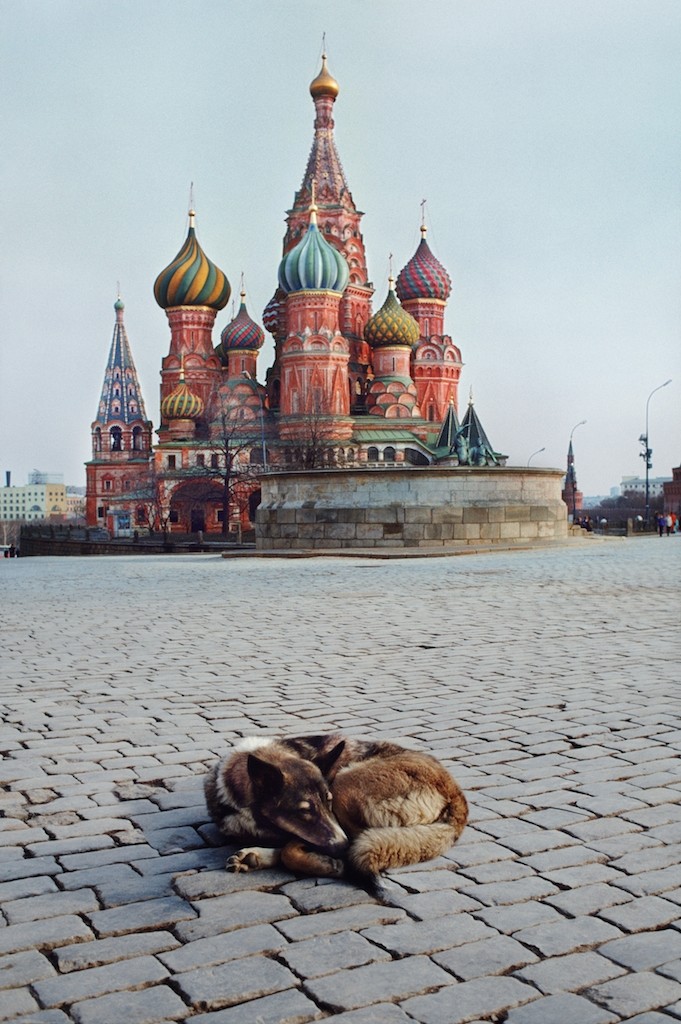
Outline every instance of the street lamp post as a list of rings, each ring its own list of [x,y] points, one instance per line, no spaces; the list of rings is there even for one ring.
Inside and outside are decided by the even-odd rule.
[[[572,473],[572,520],[574,524],[576,512],[576,475],[574,469],[574,464],[573,464]],[[569,446],[569,451],[571,448],[573,435],[576,429],[580,426],[586,424],[586,419],[574,425],[570,433]],[[573,456],[573,463],[574,463],[574,454]]]
[[[545,451],[545,447],[542,447],[531,454],[528,460],[527,464],[528,468],[532,459],[536,455],[540,454],[540,453]]]
[[[645,529],[649,529],[650,511],[649,471],[652,467],[652,449],[649,445],[649,404],[653,394],[671,383],[671,379],[669,379],[651,391],[647,399],[646,406],[645,429],[645,433],[638,438],[643,447],[644,449],[639,456],[645,459],[645,506],[644,523]]]
[[[257,383],[248,371],[243,371],[243,376],[247,378],[253,386],[253,390],[259,400],[260,406],[261,442],[263,469],[267,471],[267,458],[264,425],[264,405],[258,388]]]

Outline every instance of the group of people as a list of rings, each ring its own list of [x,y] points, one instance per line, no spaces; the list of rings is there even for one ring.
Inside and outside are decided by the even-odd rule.
[[[4,553],[4,558],[12,558],[18,556],[18,551],[13,543],[10,546],[5,548]]]
[[[668,537],[673,533],[678,531],[679,526],[677,517],[675,513],[659,513],[656,519],[659,536],[661,537],[666,534]]]

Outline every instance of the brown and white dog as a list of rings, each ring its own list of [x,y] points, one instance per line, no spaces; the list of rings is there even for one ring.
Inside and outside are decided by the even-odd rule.
[[[431,859],[445,852],[458,838],[467,822],[467,799],[447,770],[432,756],[383,741],[365,742],[331,734],[305,737],[247,739],[214,766],[205,779],[205,794],[210,815],[224,834],[237,840],[263,844],[243,848],[227,860],[227,868],[236,872],[274,866],[280,862],[290,870],[304,874],[352,878],[378,897],[385,894],[380,878],[380,871]]]

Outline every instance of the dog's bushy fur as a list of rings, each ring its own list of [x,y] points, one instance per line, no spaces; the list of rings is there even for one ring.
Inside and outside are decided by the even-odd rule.
[[[465,796],[448,771],[434,757],[387,742],[370,742],[348,739],[337,733],[319,736],[248,739],[214,766],[205,779],[206,801],[213,820],[228,837],[269,845],[242,849],[230,859],[227,866],[236,871],[274,865],[279,862],[299,873],[354,877],[371,891],[380,892],[379,874],[384,870],[438,857],[454,843],[466,825],[468,810]]]

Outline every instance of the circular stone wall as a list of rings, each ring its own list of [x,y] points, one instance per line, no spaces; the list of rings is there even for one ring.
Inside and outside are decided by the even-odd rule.
[[[258,550],[429,547],[450,547],[486,544],[513,545],[567,538],[567,508],[560,495],[564,474],[561,470],[505,467],[427,467],[339,469],[271,473],[262,477],[262,502],[256,515],[256,546]]]

